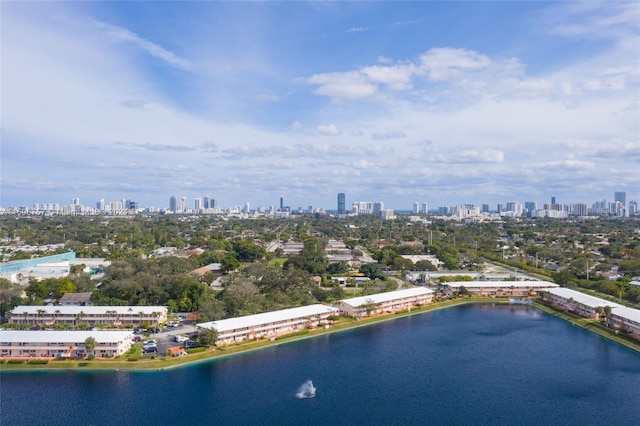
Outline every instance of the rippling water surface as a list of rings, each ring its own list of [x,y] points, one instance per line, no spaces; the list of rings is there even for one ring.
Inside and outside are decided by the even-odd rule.
[[[0,374],[0,425],[198,425],[470,425],[493,424],[536,425],[640,425],[640,355],[531,307],[498,305],[468,305],[440,310],[274,347],[255,352],[162,372],[10,372]],[[301,386],[311,379],[317,391],[314,398],[297,398]]]

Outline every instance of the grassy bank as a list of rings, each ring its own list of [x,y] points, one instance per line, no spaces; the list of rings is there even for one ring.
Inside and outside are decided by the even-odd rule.
[[[583,318],[563,311],[554,307],[535,301],[534,306],[543,311],[558,317],[580,327],[634,350],[640,352],[640,342],[634,340],[621,333],[616,333],[616,330],[613,330],[603,325],[596,319]]]
[[[444,302],[437,302],[397,313],[359,319],[341,318],[328,329],[318,328],[301,335],[295,333],[288,336],[283,336],[275,341],[266,340],[248,341],[226,346],[211,348],[204,351],[179,357],[157,356],[153,359],[140,356],[138,347],[116,359],[72,360],[52,360],[45,364],[7,364],[6,361],[0,365],[0,371],[42,370],[48,369],[87,370],[117,370],[121,371],[136,370],[164,370],[203,361],[230,356],[241,353],[263,349],[272,346],[312,338],[326,334],[334,333],[431,311],[471,303],[508,303],[508,299],[502,298],[491,298],[470,297],[449,300]],[[559,317],[630,348],[640,352],[640,344],[622,335],[616,335],[614,331],[602,326],[595,321],[576,317],[537,302],[533,305],[539,309]]]

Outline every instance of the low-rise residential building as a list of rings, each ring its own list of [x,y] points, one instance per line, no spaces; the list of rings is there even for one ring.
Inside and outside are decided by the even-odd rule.
[[[611,312],[607,320],[609,326],[614,329],[624,331],[631,337],[640,341],[640,310],[627,307],[614,302],[566,288],[554,288],[546,291],[543,296],[543,300],[565,311],[573,313],[582,317],[596,319],[600,318],[601,313],[607,315],[604,311],[605,307],[611,308]]]
[[[433,291],[423,287],[414,287],[412,288],[375,294],[340,300],[337,305],[341,315],[353,317],[355,318],[384,313],[390,313],[413,308],[411,307],[420,306],[431,302],[433,298]]]
[[[574,290],[561,287],[548,289],[543,295],[543,300],[565,311],[574,313],[582,317],[589,318],[599,318],[598,309],[608,306],[612,308],[624,307],[617,303],[593,296]]]
[[[199,329],[205,328],[214,329],[218,332],[218,343],[227,344],[249,339],[266,338],[273,338],[311,327],[328,324],[328,317],[338,314],[338,309],[320,304],[306,306],[227,319],[196,324]]]
[[[133,333],[129,331],[35,331],[1,330],[0,335],[0,357],[7,358],[40,357],[75,358],[84,357],[91,354],[97,357],[109,358],[121,355],[128,351],[133,343]],[[95,341],[95,347],[90,353],[85,346],[85,342],[88,337],[93,337]]]
[[[93,306],[91,299],[92,292],[81,292],[79,293],[67,293],[63,294],[59,301],[59,304],[64,306],[68,305],[81,306]]]
[[[539,290],[559,287],[557,284],[544,281],[463,281],[459,282],[450,282],[444,283],[445,288],[454,293],[459,291],[463,287],[471,294],[475,296],[486,297],[524,297],[535,296]]]
[[[610,326],[615,329],[621,330],[626,332],[633,338],[640,340],[640,310],[622,306],[613,308],[610,318]]]
[[[167,307],[159,306],[79,306],[75,305],[57,306],[37,306],[26,305],[15,307],[11,312],[8,322],[12,324],[22,324],[32,326],[52,326],[58,324],[73,326],[83,325],[91,327],[98,326],[112,326],[116,327],[137,326],[145,323],[151,325],[162,323],[167,320],[168,311]]]

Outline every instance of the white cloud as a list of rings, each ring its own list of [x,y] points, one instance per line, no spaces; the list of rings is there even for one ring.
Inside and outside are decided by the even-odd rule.
[[[319,125],[316,130],[318,134],[322,135],[335,136],[336,136],[342,133],[341,132],[334,124],[331,124],[327,125]]]
[[[437,81],[447,80],[460,75],[461,73],[471,71],[476,71],[488,68],[493,63],[487,56],[474,51],[464,49],[444,48],[432,48],[420,57],[420,68],[426,71],[430,80]]]
[[[387,131],[389,132],[375,133],[371,136],[372,139],[377,140],[398,139],[403,139],[407,137],[407,135],[402,131]]]
[[[363,74],[356,72],[349,72],[345,73],[328,73],[318,74],[308,78],[307,82],[311,84],[320,86],[313,93],[338,99],[345,99],[354,100],[368,97],[374,95],[377,91],[376,85],[369,81]]]
[[[144,50],[152,56],[161,59],[170,65],[177,68],[189,71],[193,70],[193,63],[186,59],[182,58],[158,45],[139,36],[124,28],[96,21],[96,24],[103,29],[106,35],[116,41],[130,43]]]

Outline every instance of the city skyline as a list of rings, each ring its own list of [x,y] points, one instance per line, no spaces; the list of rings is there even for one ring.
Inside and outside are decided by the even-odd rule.
[[[279,206],[279,196],[292,208],[316,205],[336,209],[336,193],[347,193],[347,211],[353,201],[383,201],[389,209],[410,210],[415,201],[431,207],[468,203],[546,202],[554,195],[562,204],[613,199],[614,192],[626,192],[626,202],[640,199],[640,59],[638,54],[640,3],[631,2],[181,2],[2,2],[2,126],[0,207],[80,199],[92,207],[99,200],[133,199],[141,206],[168,207],[168,197],[213,197],[223,206]]]
[[[215,197],[202,195],[191,198],[184,196],[178,197],[174,195],[170,196],[166,205],[144,205],[135,200],[124,198],[113,200],[100,199],[93,203],[83,204],[79,197],[73,197],[69,204],[46,201],[35,202],[22,206],[0,206],[0,212],[16,213],[22,211],[52,211],[70,209],[69,211],[84,212],[92,211],[101,212],[133,210],[150,212],[187,213],[219,213],[237,210],[242,213],[255,212],[311,212],[326,211],[341,214],[374,214],[379,215],[382,210],[403,211],[421,214],[434,212],[449,213],[459,208],[468,209],[475,209],[479,212],[531,212],[537,210],[557,210],[573,212],[577,209],[582,216],[590,212],[596,214],[612,213],[617,214],[623,209],[625,215],[638,213],[638,200],[630,198],[627,203],[627,193],[623,191],[615,191],[612,198],[590,200],[564,201],[555,196],[550,196],[547,201],[530,200],[526,201],[508,199],[497,203],[461,201],[453,204],[431,203],[425,200],[405,205],[393,207],[386,205],[384,200],[348,199],[348,194],[338,193],[334,204],[324,205],[315,203],[295,206],[285,202],[285,197],[281,196],[276,200],[280,203],[259,204],[250,209],[252,202],[248,200],[241,204],[222,205]]]

